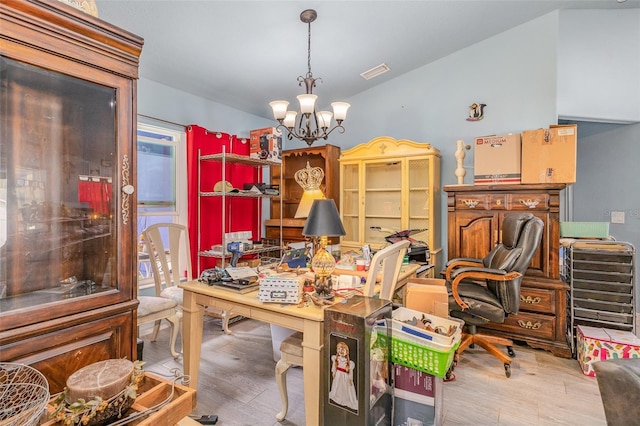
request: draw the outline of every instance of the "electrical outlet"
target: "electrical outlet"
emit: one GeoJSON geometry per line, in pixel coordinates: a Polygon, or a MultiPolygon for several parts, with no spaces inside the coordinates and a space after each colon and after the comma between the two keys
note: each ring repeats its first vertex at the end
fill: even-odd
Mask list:
{"type": "Polygon", "coordinates": [[[624,224],[625,222],[625,212],[623,211],[611,211],[611,223],[624,224]]]}

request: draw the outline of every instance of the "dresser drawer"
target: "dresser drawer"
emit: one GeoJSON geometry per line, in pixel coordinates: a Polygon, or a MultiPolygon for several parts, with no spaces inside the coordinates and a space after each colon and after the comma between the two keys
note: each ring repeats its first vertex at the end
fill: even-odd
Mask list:
{"type": "Polygon", "coordinates": [[[556,291],[551,290],[521,287],[520,302],[520,310],[531,312],[550,314],[556,314],[555,310],[556,306],[556,291]]]}
{"type": "Polygon", "coordinates": [[[461,194],[456,196],[456,204],[455,208],[458,210],[484,210],[488,208],[487,203],[488,196],[485,194],[461,194]]]}
{"type": "Polygon", "coordinates": [[[280,235],[280,228],[278,227],[271,227],[267,226],[266,228],[265,226],[265,237],[271,239],[279,239],[280,235]]]}
{"type": "MultiPolygon", "coordinates": [[[[282,238],[284,242],[296,242],[305,241],[305,237],[301,235],[302,229],[301,227],[286,227],[286,226],[282,228],[282,238]]],[[[266,235],[267,238],[280,239],[280,227],[265,227],[266,235]]]]}
{"type": "Polygon", "coordinates": [[[516,194],[507,194],[507,197],[509,206],[509,210],[518,211],[545,211],[549,210],[549,194],[541,193],[520,193],[516,194]]]}
{"type": "Polygon", "coordinates": [[[532,337],[549,340],[554,340],[556,332],[555,327],[556,319],[554,316],[538,314],[534,313],[521,311],[517,314],[508,316],[503,324],[499,324],[489,323],[481,327],[491,329],[507,332],[514,335],[513,338],[517,340],[517,335],[532,337]]]}
{"type": "Polygon", "coordinates": [[[508,207],[508,196],[505,194],[491,194],[487,196],[488,202],[487,209],[492,210],[506,210],[508,207]]]}

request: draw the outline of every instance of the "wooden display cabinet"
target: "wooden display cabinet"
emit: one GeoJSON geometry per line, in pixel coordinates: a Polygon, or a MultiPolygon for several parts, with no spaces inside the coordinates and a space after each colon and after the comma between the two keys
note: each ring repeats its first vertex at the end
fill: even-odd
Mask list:
{"type": "Polygon", "coordinates": [[[560,278],[559,257],[559,225],[560,191],[565,188],[565,184],[524,184],[520,185],[451,185],[443,188],[448,195],[448,259],[461,257],[482,258],[501,240],[501,226],[504,216],[510,212],[529,211],[544,222],[544,231],[540,245],[522,282],[519,314],[508,316],[503,324],[489,324],[482,326],[483,331],[526,342],[533,347],[549,350],[557,356],[570,357],[571,353],[565,338],[567,292],[569,288],[560,278]]]}
{"type": "MultiPolygon", "coordinates": [[[[305,241],[302,232],[306,219],[294,217],[304,190],[295,180],[294,176],[297,171],[306,167],[307,161],[311,167],[319,167],[324,170],[325,175],[321,188],[326,198],[335,200],[338,209],[340,209],[338,159],[340,155],[340,147],[328,144],[323,146],[316,146],[282,151],[282,166],[272,166],[270,170],[271,178],[271,184],[280,185],[280,191],[282,198],[282,207],[279,200],[271,200],[271,219],[265,220],[265,229],[266,237],[272,239],[280,239],[281,235],[284,244],[305,241]]],[[[330,243],[335,244],[339,243],[338,239],[330,239],[330,243]]]]}
{"type": "Polygon", "coordinates": [[[341,251],[358,250],[367,243],[376,250],[388,244],[384,238],[393,233],[405,230],[425,230],[410,237],[427,243],[430,251],[430,263],[440,269],[442,251],[440,244],[440,152],[428,143],[419,143],[406,140],[398,140],[388,137],[379,137],[343,152],[340,158],[341,216],[346,233],[341,242],[341,251]]]}
{"type": "Polygon", "coordinates": [[[136,252],[135,248],[136,200],[134,185],[136,181],[136,81],[143,40],[66,4],[53,0],[24,0],[0,3],[0,66],[1,94],[0,121],[0,196],[2,212],[0,226],[0,361],[28,364],[44,373],[53,393],[61,391],[69,375],[81,367],[108,358],[136,358],[136,252]]]}

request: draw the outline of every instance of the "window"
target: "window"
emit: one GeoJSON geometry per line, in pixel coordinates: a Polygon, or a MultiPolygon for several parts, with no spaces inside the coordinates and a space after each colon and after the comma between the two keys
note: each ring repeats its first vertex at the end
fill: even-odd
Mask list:
{"type": "MultiPolygon", "coordinates": [[[[163,222],[169,222],[186,224],[187,218],[186,146],[184,140],[184,131],[180,131],[138,123],[137,140],[137,233],[140,243],[142,231],[152,224],[163,222]]],[[[150,266],[145,252],[147,248],[139,244],[139,286],[143,287],[152,284],[150,266]]]]}

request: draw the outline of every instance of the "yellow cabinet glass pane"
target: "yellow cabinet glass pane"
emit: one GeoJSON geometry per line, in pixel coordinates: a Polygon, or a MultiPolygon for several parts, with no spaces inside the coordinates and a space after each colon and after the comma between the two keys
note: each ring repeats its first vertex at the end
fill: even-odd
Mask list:
{"type": "Polygon", "coordinates": [[[388,162],[378,162],[365,164],[365,181],[367,189],[400,189],[402,181],[402,176],[401,161],[390,161],[388,162]]]}

